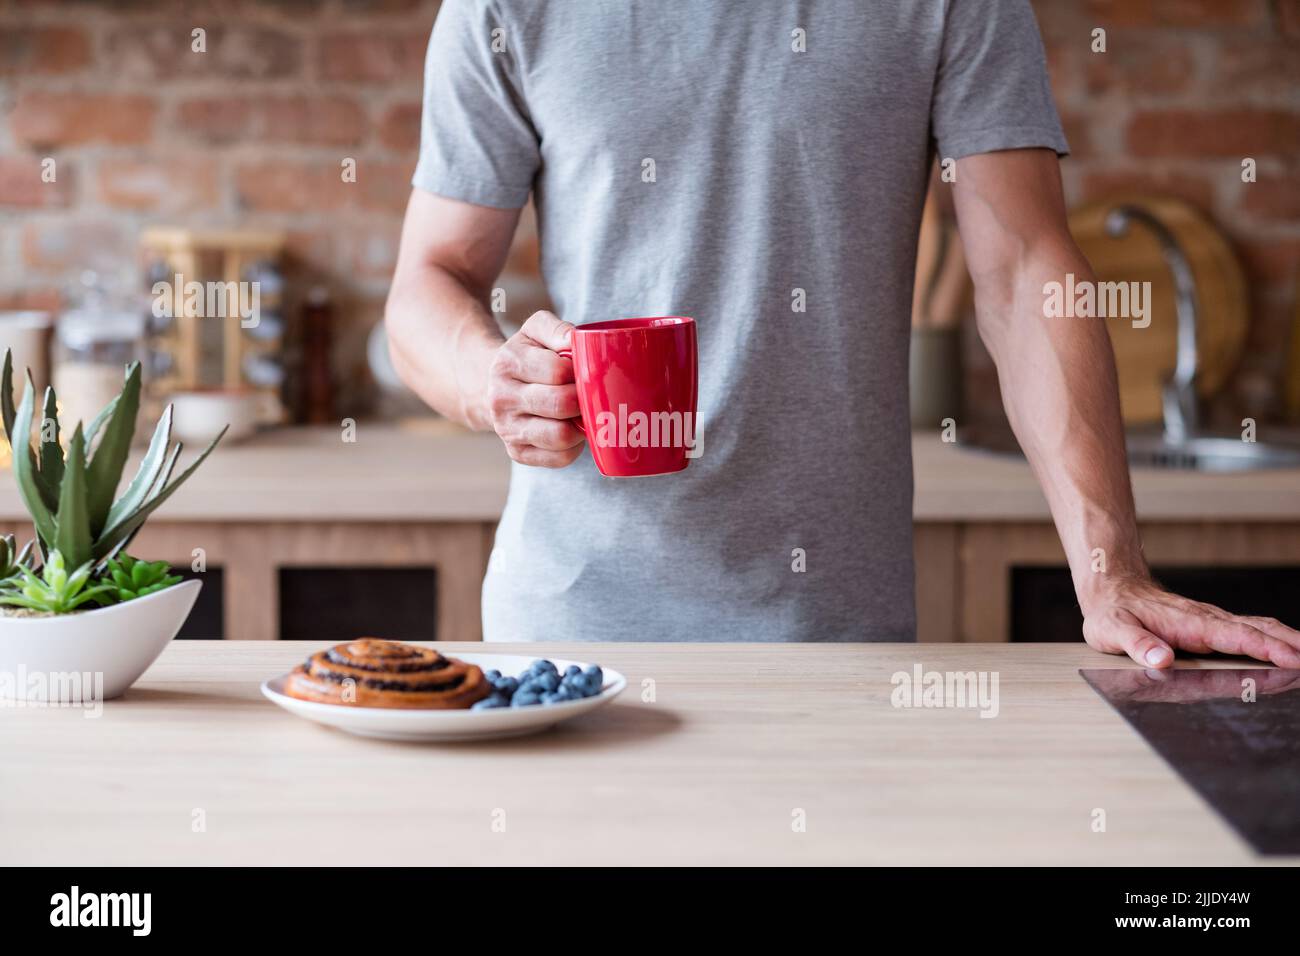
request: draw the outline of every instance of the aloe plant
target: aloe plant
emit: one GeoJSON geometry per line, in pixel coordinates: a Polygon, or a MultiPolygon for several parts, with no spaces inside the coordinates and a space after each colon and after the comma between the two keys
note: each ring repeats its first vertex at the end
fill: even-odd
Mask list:
{"type": "Polygon", "coordinates": [[[87,562],[69,574],[63,557],[57,550],[50,553],[38,574],[26,567],[19,567],[20,581],[10,583],[21,585],[16,589],[12,587],[0,593],[0,604],[21,607],[36,611],[59,614],[71,612],[92,600],[96,600],[112,591],[111,585],[91,584],[92,562],[87,562]]]}
{"type": "Polygon", "coordinates": [[[47,388],[42,402],[43,419],[37,448],[30,441],[35,399],[30,373],[18,406],[14,408],[12,356],[6,351],[0,380],[0,414],[12,448],[14,473],[24,503],[33,520],[42,555],[49,557],[56,551],[78,574],[84,564],[99,567],[128,545],[148,517],[198,468],[225,434],[224,428],[192,464],[173,479],[172,473],[184,445],[171,443],[172,406],[166,407],[138,470],[120,497],[116,496],[135,430],[141,391],[140,363],[127,366],[123,390],[84,429],[78,422],[63,456],[55,390],[47,388]]]}
{"type": "Polygon", "coordinates": [[[33,541],[28,541],[21,550],[16,550],[15,536],[11,534],[0,535],[0,585],[19,576],[21,568],[28,566],[33,545],[33,541]]]}
{"type": "Polygon", "coordinates": [[[182,577],[170,573],[170,566],[167,561],[148,562],[139,560],[124,552],[107,562],[102,579],[109,591],[96,598],[102,604],[119,603],[158,592],[180,582],[182,577]]]}

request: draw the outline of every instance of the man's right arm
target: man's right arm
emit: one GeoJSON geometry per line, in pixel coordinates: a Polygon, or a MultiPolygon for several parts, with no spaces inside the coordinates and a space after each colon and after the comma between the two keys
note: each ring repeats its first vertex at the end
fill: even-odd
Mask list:
{"type": "Polygon", "coordinates": [[[571,364],[555,353],[567,345],[571,327],[548,312],[536,312],[512,338],[504,340],[488,308],[492,285],[504,264],[520,211],[485,207],[448,199],[416,188],[408,204],[396,269],[385,312],[391,357],[400,376],[433,410],[476,430],[495,430],[515,461],[554,468],[569,464],[580,453],[583,436],[569,420],[579,414],[571,364]]]}

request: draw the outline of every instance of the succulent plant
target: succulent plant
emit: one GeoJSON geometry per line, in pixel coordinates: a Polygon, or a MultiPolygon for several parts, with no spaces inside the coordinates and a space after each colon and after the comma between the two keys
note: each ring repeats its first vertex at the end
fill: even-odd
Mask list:
{"type": "Polygon", "coordinates": [[[87,586],[91,580],[92,562],[87,562],[69,574],[63,556],[56,550],[49,554],[39,574],[25,567],[18,569],[22,580],[11,583],[11,588],[0,593],[0,604],[26,608],[31,610],[59,614],[74,611],[86,603],[110,592],[112,587],[100,583],[87,586]]]}
{"type": "Polygon", "coordinates": [[[35,399],[30,373],[20,403],[14,408],[11,353],[6,352],[0,382],[0,414],[13,451],[14,472],[22,499],[33,520],[42,553],[48,557],[56,551],[79,573],[83,565],[99,566],[127,546],[149,516],[199,467],[224,435],[225,428],[185,471],[171,478],[183,445],[170,445],[172,407],[166,407],[137,472],[120,497],[115,497],[133,438],[140,403],[141,377],[139,362],[127,367],[123,390],[84,428],[78,423],[69,442],[65,461],[61,445],[56,394],[51,387],[44,394],[39,451],[30,441],[35,399]],[[91,447],[97,435],[100,439],[92,452],[91,447]]]}
{"type": "Polygon", "coordinates": [[[18,576],[21,568],[29,564],[33,544],[31,540],[20,550],[16,550],[15,538],[12,534],[0,535],[0,583],[6,582],[18,576]]]}
{"type": "Polygon", "coordinates": [[[109,561],[103,572],[102,583],[109,588],[109,592],[100,595],[97,599],[100,604],[113,604],[152,594],[174,585],[182,580],[180,576],[171,574],[169,565],[167,561],[148,562],[139,560],[124,552],[109,561]]]}

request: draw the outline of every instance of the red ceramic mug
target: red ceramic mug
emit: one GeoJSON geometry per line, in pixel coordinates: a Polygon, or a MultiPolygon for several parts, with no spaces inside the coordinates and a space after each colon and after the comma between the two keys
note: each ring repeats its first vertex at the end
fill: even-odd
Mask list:
{"type": "Polygon", "coordinates": [[[686,469],[697,446],[698,349],[695,322],[690,317],[670,316],[619,319],[581,325],[571,334],[572,349],[559,352],[573,361],[581,417],[574,422],[583,430],[597,468],[605,477],[634,477],[669,474],[686,469]]]}

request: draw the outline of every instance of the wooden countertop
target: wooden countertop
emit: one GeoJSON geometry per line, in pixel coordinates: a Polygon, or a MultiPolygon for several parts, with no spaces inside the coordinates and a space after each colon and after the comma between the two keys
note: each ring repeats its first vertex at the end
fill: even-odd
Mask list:
{"type": "MultiPolygon", "coordinates": [[[[263,433],[247,443],[221,448],[159,512],[156,521],[496,521],[504,505],[508,482],[508,459],[495,435],[469,433],[444,421],[429,419],[402,424],[358,423],[354,443],[344,443],[337,428],[292,428],[263,433]]],[[[917,521],[1046,521],[1050,518],[1045,501],[1025,462],[943,443],[936,432],[921,432],[913,436],[915,483],[914,513],[917,521]]],[[[1300,521],[1300,469],[1221,476],[1141,469],[1133,474],[1140,517],[1149,521],[1300,521]]],[[[11,474],[0,474],[0,521],[27,521],[11,474]]]]}
{"type": "MultiPolygon", "coordinates": [[[[1078,676],[1078,667],[1129,667],[1128,662],[1075,645],[494,645],[499,651],[597,660],[628,675],[630,688],[610,706],[536,737],[475,744],[417,745],[358,739],[296,718],[260,697],[259,681],[285,671],[320,645],[282,642],[174,642],[124,700],[108,702],[97,720],[76,709],[5,709],[0,724],[4,769],[0,798],[0,845],[9,864],[536,864],[1241,864],[1261,861],[1078,676]],[[994,670],[1000,675],[1000,714],[983,720],[975,710],[893,708],[890,675],[920,662],[927,670],[994,670]],[[1093,808],[1105,808],[1108,830],[1091,832],[1093,808]],[[806,814],[806,833],[791,830],[796,809],[806,814]],[[654,680],[655,702],[640,699],[645,680],[654,680]],[[497,810],[505,811],[505,833],[491,828],[497,810]],[[191,820],[202,810],[207,831],[194,833],[191,820]]],[[[441,645],[451,653],[483,645],[441,645]]]]}

